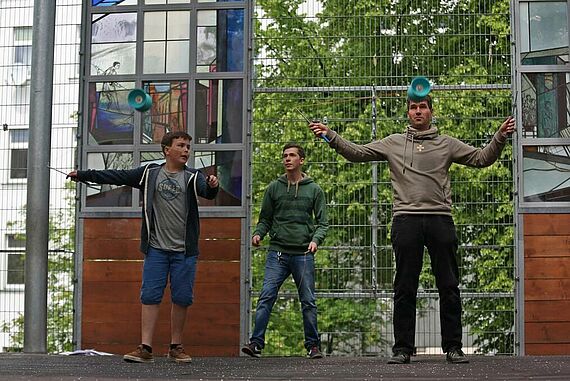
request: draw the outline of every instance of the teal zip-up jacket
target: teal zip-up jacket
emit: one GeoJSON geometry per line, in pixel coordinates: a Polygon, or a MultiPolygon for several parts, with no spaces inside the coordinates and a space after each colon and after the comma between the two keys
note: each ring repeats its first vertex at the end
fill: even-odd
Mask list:
{"type": "Polygon", "coordinates": [[[328,229],[328,222],[326,208],[326,200],[323,190],[310,178],[303,174],[304,178],[295,184],[289,183],[285,174],[269,184],[264,195],[259,220],[253,235],[259,235],[262,239],[268,233],[270,238],[269,250],[295,255],[301,255],[306,252],[310,242],[315,242],[318,246],[323,243],[328,229]]]}

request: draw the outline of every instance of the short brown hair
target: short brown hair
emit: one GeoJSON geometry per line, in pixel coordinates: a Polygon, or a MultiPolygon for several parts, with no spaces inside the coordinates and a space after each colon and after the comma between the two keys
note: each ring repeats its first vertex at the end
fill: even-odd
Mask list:
{"type": "Polygon", "coordinates": [[[426,101],[428,104],[429,109],[433,111],[433,102],[431,97],[429,94],[417,101],[413,100],[412,100],[409,98],[407,98],[407,110],[409,110],[410,104],[412,101],[415,103],[421,102],[422,101],[426,101]]]}
{"type": "Polygon", "coordinates": [[[186,139],[192,142],[192,138],[187,132],[178,130],[180,131],[175,131],[166,133],[163,137],[161,141],[161,144],[162,152],[165,153],[165,148],[171,146],[174,139],[181,138],[186,139]]]}
{"type": "Polygon", "coordinates": [[[286,149],[293,148],[297,148],[298,153],[300,157],[300,158],[305,158],[305,152],[303,148],[299,145],[297,143],[289,142],[291,143],[286,143],[284,147],[283,146],[282,154],[286,149]]]}

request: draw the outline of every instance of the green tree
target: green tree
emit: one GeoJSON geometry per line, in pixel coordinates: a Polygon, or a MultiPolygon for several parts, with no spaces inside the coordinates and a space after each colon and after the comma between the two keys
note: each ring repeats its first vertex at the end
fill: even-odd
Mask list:
{"type": "MultiPolygon", "coordinates": [[[[414,75],[426,75],[438,85],[469,85],[510,84],[509,1],[464,0],[460,2],[364,0],[323,0],[317,14],[301,14],[303,0],[259,0],[255,28],[255,88],[290,88],[298,91],[255,92],[253,112],[253,215],[257,217],[260,200],[267,184],[281,172],[280,151],[284,141],[298,141],[306,146],[308,160],[306,171],[323,187],[328,199],[331,228],[323,249],[317,255],[319,291],[338,290],[371,291],[371,235],[370,218],[374,206],[371,193],[372,164],[349,164],[319,141],[314,141],[300,112],[312,118],[327,116],[333,128],[349,140],[366,143],[372,140],[372,94],[362,90],[332,92],[325,88],[336,86],[406,86],[414,75]],[[303,91],[311,87],[323,87],[322,91],[303,91]]],[[[512,293],[513,283],[511,151],[506,149],[499,163],[480,171],[453,165],[454,214],[461,244],[463,287],[471,291],[512,293]],[[486,200],[473,200],[483,194],[486,200]]],[[[390,319],[386,314],[388,308],[384,299],[322,298],[318,300],[320,329],[323,333],[324,347],[330,353],[366,353],[382,340],[390,319]]],[[[443,132],[477,146],[484,145],[510,110],[510,93],[506,91],[478,91],[438,91],[435,100],[437,126],[443,132]]],[[[513,353],[513,298],[469,298],[464,301],[466,322],[477,335],[475,342],[482,353],[513,353]]],[[[381,221],[377,231],[382,246],[378,253],[378,263],[382,263],[376,274],[379,290],[391,290],[393,271],[389,234],[392,201],[388,165],[380,162],[377,203],[381,221]]],[[[269,328],[277,345],[266,349],[282,354],[292,347],[298,354],[302,333],[298,304],[292,298],[277,307],[269,328]]],[[[378,137],[402,131],[405,125],[405,92],[378,93],[376,115],[378,137]]],[[[264,252],[255,250],[253,260],[254,285],[260,285],[263,274],[264,252]]],[[[427,260],[421,280],[423,290],[436,290],[427,260]]],[[[294,285],[285,286],[294,296],[294,285]]]]}

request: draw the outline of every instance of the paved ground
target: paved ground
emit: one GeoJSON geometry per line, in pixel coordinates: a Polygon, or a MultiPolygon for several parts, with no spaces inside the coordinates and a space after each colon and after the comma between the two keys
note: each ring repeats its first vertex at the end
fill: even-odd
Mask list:
{"type": "Polygon", "coordinates": [[[452,365],[446,363],[443,356],[420,356],[412,358],[412,364],[404,365],[386,365],[386,358],[372,357],[331,357],[320,360],[309,360],[304,358],[280,357],[256,359],[243,357],[231,358],[195,358],[191,364],[175,364],[164,358],[157,358],[153,364],[135,364],[123,362],[120,356],[73,356],[18,354],[0,354],[0,380],[60,380],[64,381],[77,380],[215,380],[299,380],[303,379],[318,380],[493,380],[570,380],[570,356],[527,357],[512,357],[470,356],[471,363],[452,365]]]}

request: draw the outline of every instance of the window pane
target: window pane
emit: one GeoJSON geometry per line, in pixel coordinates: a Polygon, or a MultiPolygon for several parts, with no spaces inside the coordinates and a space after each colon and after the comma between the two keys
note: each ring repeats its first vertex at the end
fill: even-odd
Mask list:
{"type": "Polygon", "coordinates": [[[570,146],[525,146],[523,149],[523,180],[524,202],[566,202],[570,201],[570,179],[568,175],[570,172],[570,146]]]}
{"type": "Polygon", "coordinates": [[[7,284],[10,285],[24,284],[24,274],[25,258],[24,254],[8,253],[7,284]]]}
{"type": "Polygon", "coordinates": [[[15,143],[28,143],[29,130],[27,129],[16,129],[14,130],[9,130],[10,139],[10,143],[14,144],[15,143]]]}
{"type": "MultiPolygon", "coordinates": [[[[132,188],[126,186],[104,185],[93,184],[87,187],[86,200],[86,206],[91,207],[113,207],[115,206],[130,207],[132,203],[132,188]]],[[[91,153],[87,155],[87,167],[90,169],[133,169],[133,155],[130,153],[106,152],[108,153],[91,153]]]]}
{"type": "Polygon", "coordinates": [[[128,144],[133,144],[134,122],[134,109],[129,106],[127,98],[129,93],[134,87],[134,83],[130,82],[100,82],[90,84],[89,91],[89,145],[128,144]]]}
{"type": "Polygon", "coordinates": [[[144,73],[165,73],[165,42],[145,42],[144,45],[144,51],[143,55],[144,59],[143,68],[144,73]]]}
{"type": "Polygon", "coordinates": [[[197,71],[202,72],[215,72],[242,71],[244,58],[244,9],[234,10],[198,11],[197,16],[198,20],[197,31],[197,71]]]}
{"type": "Polygon", "coordinates": [[[149,5],[152,4],[183,4],[190,3],[191,0],[145,0],[145,4],[149,5]]]}
{"type": "Polygon", "coordinates": [[[189,39],[190,35],[189,32],[190,16],[190,12],[186,11],[173,11],[168,13],[168,26],[167,24],[168,31],[167,36],[168,40],[179,39],[189,39]]]}
{"type": "Polygon", "coordinates": [[[196,142],[201,144],[220,143],[241,143],[243,139],[243,107],[243,80],[200,80],[196,82],[196,108],[195,112],[196,132],[196,142]]]}
{"type": "Polygon", "coordinates": [[[136,42],[137,17],[136,13],[113,13],[111,14],[97,14],[93,15],[92,28],[92,34],[91,39],[92,43],[126,42],[136,42]]]}
{"type": "Polygon", "coordinates": [[[14,41],[17,42],[27,42],[31,43],[32,41],[33,29],[31,26],[27,26],[23,27],[15,27],[14,30],[14,41]]]}
{"type": "Polygon", "coordinates": [[[25,234],[8,234],[7,237],[7,246],[10,248],[25,248],[26,246],[26,238],[25,234]]]}
{"type": "Polygon", "coordinates": [[[135,74],[136,48],[136,43],[107,43],[105,44],[93,44],[91,47],[91,75],[104,75],[127,74],[135,74]]]}
{"type": "Polygon", "coordinates": [[[11,151],[10,174],[10,178],[14,179],[27,178],[27,149],[12,149],[11,151]]]}
{"type": "Polygon", "coordinates": [[[161,164],[165,162],[164,156],[162,152],[141,152],[141,159],[140,161],[142,166],[146,165],[150,163],[154,163],[161,164]]]}
{"type": "Polygon", "coordinates": [[[568,128],[569,102],[568,96],[570,89],[570,73],[523,73],[522,80],[522,121],[523,129],[522,133],[524,138],[570,138],[570,129],[568,128]]]}
{"type": "Polygon", "coordinates": [[[202,27],[198,27],[197,31],[198,35],[197,40],[198,44],[197,55],[198,70],[201,72],[216,72],[215,62],[216,63],[216,26],[204,26],[202,27]]]}
{"type": "Polygon", "coordinates": [[[166,36],[166,12],[147,12],[144,16],[144,37],[145,41],[154,40],[165,40],[166,36]]]}
{"type": "Polygon", "coordinates": [[[531,2],[527,3],[522,3],[520,8],[521,40],[521,44],[523,55],[522,63],[526,65],[549,64],[564,64],[568,63],[568,55],[569,51],[568,42],[568,27],[567,2],[531,2]]]}
{"type": "Polygon", "coordinates": [[[136,5],[138,0],[92,0],[92,6],[112,6],[119,5],[117,6],[132,5],[136,5]]]}
{"type": "Polygon", "coordinates": [[[239,151],[219,151],[217,152],[195,152],[195,162],[194,167],[201,170],[204,174],[208,175],[212,174],[217,176],[220,184],[220,189],[217,197],[213,200],[207,200],[200,197],[200,206],[241,206],[242,202],[242,182],[243,178],[242,173],[242,153],[239,151]]]}
{"type": "Polygon", "coordinates": [[[167,41],[167,52],[166,73],[183,73],[189,71],[189,55],[190,51],[189,46],[189,41],[167,41]]]}
{"type": "Polygon", "coordinates": [[[172,11],[170,12],[151,12],[145,13],[145,27],[144,58],[143,73],[189,73],[189,58],[190,50],[189,35],[190,11],[172,11]]]}
{"type": "Polygon", "coordinates": [[[149,113],[144,114],[142,133],[142,143],[159,144],[162,138],[167,132],[176,131],[187,131],[187,120],[188,86],[186,81],[173,81],[171,82],[152,82],[144,84],[144,89],[151,97],[153,102],[149,113]]]}
{"type": "Polygon", "coordinates": [[[32,46],[30,45],[24,45],[20,46],[15,46],[14,49],[14,63],[15,63],[26,65],[31,65],[32,59],[32,46]]]}
{"type": "Polygon", "coordinates": [[[128,74],[134,74],[135,70],[136,54],[136,39],[137,19],[135,13],[119,13],[117,14],[99,14],[93,15],[92,32],[91,61],[91,75],[128,74]]]}

